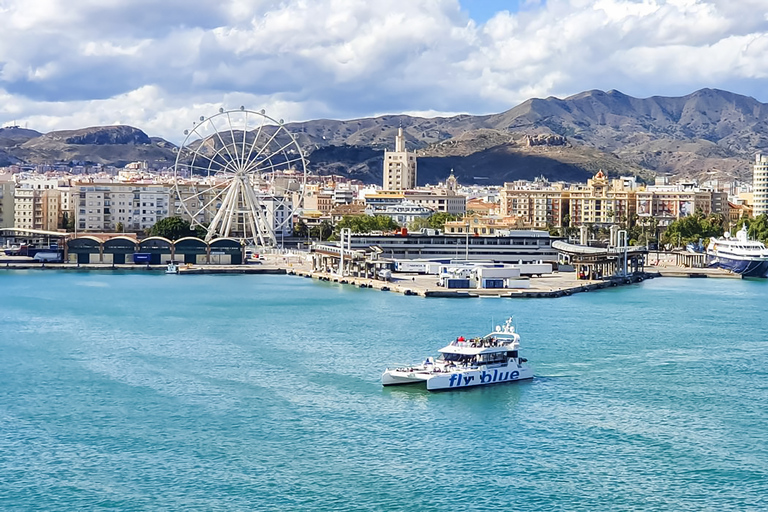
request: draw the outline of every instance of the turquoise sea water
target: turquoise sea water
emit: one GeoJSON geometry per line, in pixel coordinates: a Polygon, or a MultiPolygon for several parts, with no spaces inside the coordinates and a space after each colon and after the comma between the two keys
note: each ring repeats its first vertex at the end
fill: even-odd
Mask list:
{"type": "Polygon", "coordinates": [[[768,337],[765,330],[768,283],[759,281],[659,279],[637,285],[555,299],[425,299],[286,276],[180,276],[84,272],[0,272],[0,510],[570,510],[768,510],[768,337]],[[522,337],[522,351],[537,371],[535,380],[439,394],[412,387],[381,388],[379,378],[384,366],[420,361],[453,337],[483,335],[511,314],[522,337]]]}

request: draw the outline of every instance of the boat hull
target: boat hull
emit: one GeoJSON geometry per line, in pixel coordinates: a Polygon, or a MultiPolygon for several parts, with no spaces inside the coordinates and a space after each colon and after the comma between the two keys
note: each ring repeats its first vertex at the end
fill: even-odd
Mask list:
{"type": "Polygon", "coordinates": [[[437,374],[430,377],[427,381],[426,386],[428,390],[432,391],[461,389],[471,387],[495,384],[533,378],[533,369],[525,367],[518,367],[516,365],[502,367],[462,371],[445,374],[437,374]]]}
{"type": "Polygon", "coordinates": [[[531,368],[514,365],[505,366],[490,368],[481,367],[473,369],[465,369],[446,372],[386,370],[382,376],[382,386],[388,386],[425,383],[427,390],[434,391],[459,389],[529,379],[535,377],[531,368]]]}
{"type": "Polygon", "coordinates": [[[430,373],[417,371],[386,370],[382,376],[382,385],[385,386],[402,385],[424,383],[429,377],[430,373]]]}
{"type": "Polygon", "coordinates": [[[745,259],[731,258],[718,255],[719,256],[709,255],[709,266],[714,267],[721,268],[746,277],[753,277],[764,278],[768,276],[768,259],[745,259]]]}

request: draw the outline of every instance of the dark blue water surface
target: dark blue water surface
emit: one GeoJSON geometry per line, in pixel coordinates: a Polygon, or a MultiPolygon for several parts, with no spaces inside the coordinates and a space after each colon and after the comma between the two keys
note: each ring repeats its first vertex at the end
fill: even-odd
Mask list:
{"type": "Polygon", "coordinates": [[[765,330],[768,283],[762,281],[666,279],[557,299],[427,299],[283,276],[170,276],[155,274],[35,271],[0,272],[0,507],[4,510],[527,510],[768,510],[768,335],[765,330]],[[456,336],[480,336],[512,314],[522,338],[522,350],[537,372],[533,381],[438,394],[414,387],[381,388],[380,375],[385,366],[419,361],[456,336]]]}

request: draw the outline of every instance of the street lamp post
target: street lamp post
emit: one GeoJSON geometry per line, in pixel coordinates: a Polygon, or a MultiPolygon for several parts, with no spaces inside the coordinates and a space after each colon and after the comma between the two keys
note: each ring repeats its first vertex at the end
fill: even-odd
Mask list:
{"type": "Polygon", "coordinates": [[[467,222],[466,227],[466,231],[465,252],[465,261],[468,261],[468,256],[469,236],[469,232],[470,226],[469,222],[467,222]]]}

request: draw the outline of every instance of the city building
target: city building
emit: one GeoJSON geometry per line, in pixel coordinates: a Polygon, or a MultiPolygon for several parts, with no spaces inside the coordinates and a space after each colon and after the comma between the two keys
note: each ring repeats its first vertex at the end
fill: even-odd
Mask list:
{"type": "Polygon", "coordinates": [[[521,222],[517,219],[513,217],[500,218],[482,215],[483,214],[475,213],[454,221],[447,221],[444,226],[444,232],[447,234],[470,234],[474,236],[479,236],[496,235],[506,231],[522,228],[521,222]]]}
{"type": "Polygon", "coordinates": [[[307,185],[305,188],[303,208],[310,211],[318,211],[321,215],[325,217],[329,216],[336,203],[335,200],[336,195],[334,190],[328,190],[316,185],[307,185]]]}
{"type": "Polygon", "coordinates": [[[399,128],[395,143],[395,150],[391,151],[385,150],[384,158],[383,179],[383,190],[404,190],[416,188],[417,178],[417,166],[416,157],[413,153],[409,153],[405,147],[405,139],[402,128],[399,128]]]}
{"type": "Polygon", "coordinates": [[[753,213],[755,217],[763,214],[768,214],[768,156],[757,153],[753,170],[753,213]]]}
{"type": "Polygon", "coordinates": [[[142,232],[152,227],[158,221],[170,216],[173,209],[171,205],[172,189],[169,185],[125,183],[88,183],[82,184],[75,182],[62,192],[64,210],[69,218],[74,220],[78,232],[142,232]]]}
{"type": "Polygon", "coordinates": [[[60,180],[37,177],[21,180],[13,193],[13,226],[20,229],[28,229],[54,231],[59,228],[61,217],[61,193],[58,187],[64,183],[60,180]]]}
{"type": "Polygon", "coordinates": [[[14,198],[15,182],[12,174],[0,172],[0,228],[14,227],[14,198]]]}
{"type": "Polygon", "coordinates": [[[659,177],[655,179],[655,184],[637,192],[637,214],[639,218],[648,217],[653,217],[659,220],[659,226],[663,227],[678,219],[692,214],[698,210],[705,215],[712,213],[712,191],[700,190],[695,182],[682,182],[675,184],[670,184],[667,177],[659,177]]]}
{"type": "Polygon", "coordinates": [[[375,209],[371,207],[365,210],[365,214],[373,216],[385,216],[389,217],[398,224],[406,227],[416,219],[424,219],[428,218],[434,214],[434,210],[414,203],[409,201],[403,201],[402,203],[394,205],[388,205],[382,208],[375,209]]]}
{"type": "Polygon", "coordinates": [[[544,180],[539,180],[532,182],[518,181],[505,184],[500,193],[500,199],[499,212],[502,217],[514,217],[519,220],[520,226],[538,229],[550,226],[559,227],[563,225],[565,215],[569,213],[569,194],[565,189],[565,185],[561,183],[550,184],[544,180]]]}
{"type": "Polygon", "coordinates": [[[365,204],[361,202],[355,202],[348,204],[340,204],[334,207],[334,208],[331,212],[331,220],[334,224],[342,220],[346,216],[366,215],[365,204]]]}
{"type": "Polygon", "coordinates": [[[568,211],[571,225],[579,225],[590,224],[606,226],[620,222],[631,217],[636,212],[636,193],[631,181],[627,182],[623,179],[610,180],[601,170],[594,177],[587,180],[586,185],[572,186],[568,192],[568,211]]]}
{"type": "Polygon", "coordinates": [[[508,231],[500,236],[474,236],[428,233],[409,233],[405,235],[394,234],[390,235],[351,234],[351,250],[365,250],[371,247],[377,247],[382,258],[403,259],[456,260],[481,260],[505,263],[557,263],[558,253],[552,247],[549,233],[545,231],[532,230],[508,231]]]}

